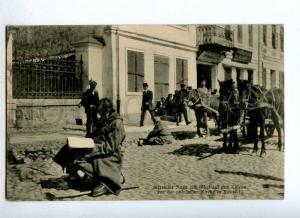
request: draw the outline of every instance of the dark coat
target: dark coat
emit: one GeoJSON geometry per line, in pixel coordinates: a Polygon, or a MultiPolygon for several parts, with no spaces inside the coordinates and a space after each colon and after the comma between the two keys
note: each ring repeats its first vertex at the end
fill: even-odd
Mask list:
{"type": "Polygon", "coordinates": [[[88,112],[90,109],[91,104],[97,108],[98,107],[100,102],[99,95],[98,91],[96,89],[92,91],[91,89],[87,89],[83,94],[80,104],[85,107],[85,112],[88,112]]]}
{"type": "Polygon", "coordinates": [[[92,151],[99,155],[94,158],[92,162],[94,172],[94,176],[98,178],[111,192],[117,194],[120,192],[121,188],[122,177],[121,172],[122,157],[121,150],[121,145],[125,138],[125,131],[122,119],[117,113],[113,113],[108,119],[103,120],[104,125],[101,125],[97,131],[94,140],[96,144],[96,148],[92,151]]]}
{"type": "Polygon", "coordinates": [[[157,121],[157,122],[155,125],[153,130],[149,133],[145,142],[144,142],[145,144],[154,145],[159,145],[168,144],[172,143],[173,139],[173,137],[171,134],[171,132],[168,126],[167,126],[163,123],[161,121],[157,121]]]}
{"type": "Polygon", "coordinates": [[[143,92],[142,105],[141,110],[152,110],[153,108],[153,95],[152,91],[148,90],[144,91],[143,92]]]}
{"type": "Polygon", "coordinates": [[[185,105],[186,103],[187,98],[188,100],[188,94],[189,96],[188,90],[184,89],[181,89],[179,92],[179,97],[178,102],[180,106],[185,105]]]}
{"type": "Polygon", "coordinates": [[[112,193],[117,194],[120,192],[122,179],[121,170],[122,160],[121,147],[122,143],[125,138],[125,131],[122,119],[117,113],[113,113],[110,117],[106,119],[101,121],[97,129],[94,139],[95,144],[95,148],[87,153],[82,154],[82,150],[77,152],[73,148],[71,152],[65,145],[54,158],[54,161],[62,166],[67,168],[68,173],[68,167],[73,167],[73,169],[75,164],[79,170],[80,169],[91,175],[95,182],[100,182],[112,193]],[[87,161],[79,162],[76,160],[84,158],[87,161]]]}

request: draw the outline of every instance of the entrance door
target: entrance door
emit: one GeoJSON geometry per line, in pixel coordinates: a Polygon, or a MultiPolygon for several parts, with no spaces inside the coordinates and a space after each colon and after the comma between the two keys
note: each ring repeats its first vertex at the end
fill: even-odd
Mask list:
{"type": "Polygon", "coordinates": [[[209,89],[211,89],[211,74],[212,66],[209,65],[197,64],[197,87],[201,87],[200,86],[203,80],[206,80],[206,87],[209,89]]]}
{"type": "Polygon", "coordinates": [[[169,58],[167,57],[162,56],[158,55],[155,55],[154,58],[154,79],[155,83],[154,98],[155,101],[158,101],[162,98],[160,97],[164,97],[166,98],[169,93],[169,58]]]}

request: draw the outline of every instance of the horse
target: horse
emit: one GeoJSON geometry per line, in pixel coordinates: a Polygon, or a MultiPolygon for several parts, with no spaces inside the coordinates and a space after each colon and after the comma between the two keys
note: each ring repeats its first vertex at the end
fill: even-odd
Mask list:
{"type": "Polygon", "coordinates": [[[235,87],[235,83],[232,79],[224,81],[218,81],[220,86],[219,92],[220,96],[219,109],[219,120],[221,131],[223,134],[223,146],[221,150],[226,153],[230,153],[237,154],[239,151],[239,146],[237,134],[237,130],[239,127],[239,125],[241,114],[238,96],[238,91],[235,87]],[[228,133],[229,135],[229,143],[228,140],[228,133]],[[232,143],[235,145],[232,147],[232,143]],[[228,146],[227,144],[228,141],[228,146]]]}
{"type": "Polygon", "coordinates": [[[218,111],[217,111],[209,106],[209,104],[208,95],[206,99],[204,99],[204,97],[200,95],[199,91],[196,89],[189,90],[188,98],[187,101],[188,101],[187,105],[194,111],[197,123],[197,135],[202,138],[202,134],[199,128],[203,127],[206,131],[206,135],[208,136],[210,135],[210,131],[208,125],[208,120],[209,114],[216,122],[217,124],[218,120],[218,111]]]}
{"type": "Polygon", "coordinates": [[[264,133],[266,129],[266,124],[265,122],[267,118],[270,118],[273,122],[278,134],[278,150],[282,150],[281,127],[283,124],[283,103],[282,101],[283,97],[283,93],[279,90],[267,90],[263,88],[258,85],[253,85],[250,81],[244,80],[238,80],[238,88],[240,96],[240,100],[242,104],[242,107],[245,112],[245,116],[249,117],[249,131],[250,135],[254,142],[253,152],[257,153],[258,147],[258,139],[257,130],[260,126],[260,132],[259,136],[262,144],[260,156],[266,155],[265,142],[264,143],[265,138],[264,133]]]}

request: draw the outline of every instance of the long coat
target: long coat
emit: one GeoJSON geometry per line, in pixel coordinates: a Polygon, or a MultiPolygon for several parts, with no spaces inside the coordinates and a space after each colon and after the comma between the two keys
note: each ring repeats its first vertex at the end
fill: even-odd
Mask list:
{"type": "Polygon", "coordinates": [[[111,193],[115,194],[119,194],[121,187],[122,177],[121,170],[122,160],[121,147],[122,143],[125,138],[125,132],[123,122],[121,118],[117,113],[113,113],[110,117],[102,121],[98,124],[98,128],[96,132],[96,136],[94,137],[95,147],[93,150],[81,156],[80,151],[72,151],[72,153],[64,146],[56,156],[54,157],[54,161],[62,166],[67,168],[68,173],[68,167],[74,167],[74,165],[88,174],[92,176],[93,180],[98,183],[99,182],[103,184],[111,193]],[[82,161],[78,162],[78,160],[83,158],[87,161],[82,161]]]}
{"type": "Polygon", "coordinates": [[[90,109],[90,106],[93,105],[97,108],[98,107],[100,102],[99,95],[98,91],[95,89],[93,90],[89,89],[88,89],[83,93],[82,98],[80,104],[85,107],[85,112],[88,113],[90,109]]]}
{"type": "Polygon", "coordinates": [[[141,110],[152,110],[153,108],[153,95],[152,91],[148,90],[144,91],[143,90],[142,105],[141,110]]]}

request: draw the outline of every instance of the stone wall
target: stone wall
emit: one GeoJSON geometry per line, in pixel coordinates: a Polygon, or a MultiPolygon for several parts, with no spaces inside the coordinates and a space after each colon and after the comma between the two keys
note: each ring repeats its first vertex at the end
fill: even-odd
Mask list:
{"type": "Polygon", "coordinates": [[[25,100],[17,102],[16,113],[16,128],[27,128],[31,127],[36,128],[44,127],[42,128],[53,129],[60,128],[66,125],[70,124],[75,125],[76,123],[75,118],[83,118],[83,125],[85,122],[85,115],[83,107],[79,109],[77,105],[78,105],[80,99],[65,100],[61,99],[41,100],[37,99],[31,100],[28,99],[26,102],[25,100]]]}

